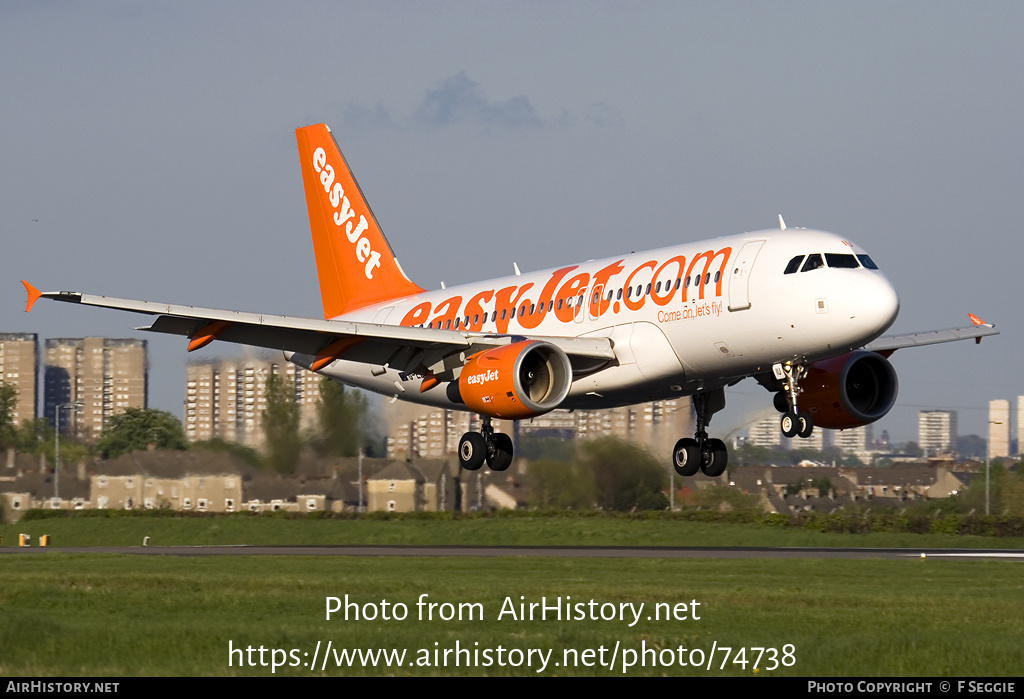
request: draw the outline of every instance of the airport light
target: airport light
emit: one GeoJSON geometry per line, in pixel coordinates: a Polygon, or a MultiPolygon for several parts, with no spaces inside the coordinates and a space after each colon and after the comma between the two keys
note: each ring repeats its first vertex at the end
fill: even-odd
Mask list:
{"type": "Polygon", "coordinates": [[[59,500],[59,470],[60,466],[59,447],[60,423],[60,410],[68,408],[73,408],[78,409],[83,405],[82,401],[74,401],[66,403],[55,405],[55,443],[54,488],[54,498],[59,500]]]}
{"type": "MultiPolygon", "coordinates": [[[[986,486],[985,493],[985,514],[990,515],[990,476],[991,444],[991,433],[990,436],[989,442],[986,447],[986,477],[985,482],[986,486]]],[[[989,420],[989,425],[999,425],[1004,424],[1000,421],[989,420]]]]}

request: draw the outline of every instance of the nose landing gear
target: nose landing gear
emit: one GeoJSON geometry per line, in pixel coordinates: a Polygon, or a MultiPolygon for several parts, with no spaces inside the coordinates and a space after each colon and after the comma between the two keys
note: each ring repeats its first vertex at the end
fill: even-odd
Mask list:
{"type": "Polygon", "coordinates": [[[786,362],[773,365],[773,372],[776,378],[783,381],[782,390],[777,394],[774,401],[776,409],[783,413],[780,426],[783,435],[788,438],[798,436],[805,439],[810,437],[814,428],[812,416],[807,412],[799,412],[797,405],[797,398],[800,392],[799,381],[807,375],[806,365],[786,362]]]}

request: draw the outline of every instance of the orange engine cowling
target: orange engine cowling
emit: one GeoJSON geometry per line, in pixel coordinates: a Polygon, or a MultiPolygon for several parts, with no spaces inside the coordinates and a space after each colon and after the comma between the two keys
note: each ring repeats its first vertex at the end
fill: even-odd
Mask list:
{"type": "Polygon", "coordinates": [[[568,357],[560,348],[547,342],[526,340],[471,355],[465,365],[458,380],[458,392],[466,406],[480,414],[503,419],[524,419],[544,414],[556,408],[565,398],[572,382],[572,370],[568,357]]]}
{"type": "Polygon", "coordinates": [[[895,371],[887,360],[879,354],[864,350],[858,350],[810,365],[807,375],[800,383],[802,390],[798,403],[801,410],[808,410],[812,415],[815,426],[836,429],[853,428],[871,423],[886,415],[895,403],[898,390],[898,381],[895,371]]]}

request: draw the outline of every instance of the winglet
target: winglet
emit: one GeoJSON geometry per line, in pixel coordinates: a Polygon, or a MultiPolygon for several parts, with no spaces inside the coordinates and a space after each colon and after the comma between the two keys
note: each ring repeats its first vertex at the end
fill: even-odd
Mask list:
{"type": "Polygon", "coordinates": [[[968,313],[969,318],[974,325],[989,325],[986,323],[978,317],[971,313],[968,313]]]}
{"type": "Polygon", "coordinates": [[[26,312],[29,312],[36,301],[41,297],[42,293],[28,282],[25,280],[21,280],[27,292],[26,312]]]}

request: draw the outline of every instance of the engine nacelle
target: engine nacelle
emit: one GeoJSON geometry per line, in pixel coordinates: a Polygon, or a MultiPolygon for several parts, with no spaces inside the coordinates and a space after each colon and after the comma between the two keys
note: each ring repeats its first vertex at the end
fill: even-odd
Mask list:
{"type": "Polygon", "coordinates": [[[798,404],[801,410],[808,410],[812,415],[815,426],[836,429],[857,427],[874,422],[889,412],[897,399],[898,383],[896,372],[886,358],[879,354],[863,350],[858,350],[810,365],[806,377],[799,382],[802,389],[798,404]]]}
{"type": "Polygon", "coordinates": [[[480,352],[470,357],[462,369],[458,382],[458,393],[467,407],[480,414],[502,419],[522,419],[538,416],[557,408],[567,395],[572,382],[572,369],[567,355],[558,347],[547,342],[527,340],[480,352]]]}

